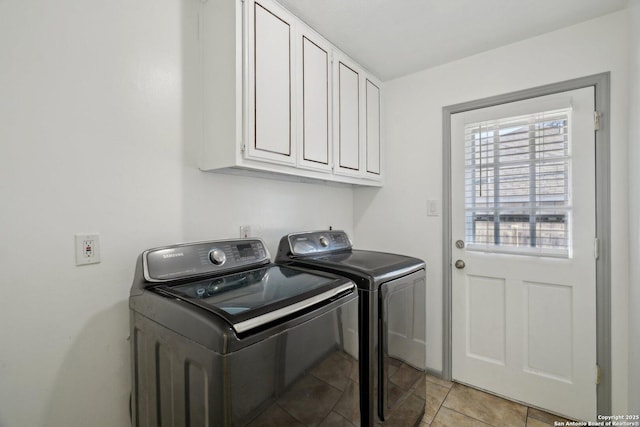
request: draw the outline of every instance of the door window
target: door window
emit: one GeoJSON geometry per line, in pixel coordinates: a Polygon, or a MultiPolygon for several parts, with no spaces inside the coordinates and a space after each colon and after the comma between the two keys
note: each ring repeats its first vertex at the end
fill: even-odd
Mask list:
{"type": "Polygon", "coordinates": [[[465,230],[468,249],[495,252],[503,252],[563,257],[571,257],[571,201],[570,186],[571,156],[570,131],[571,109],[567,108],[466,124],[464,132],[465,144],[465,230]]]}

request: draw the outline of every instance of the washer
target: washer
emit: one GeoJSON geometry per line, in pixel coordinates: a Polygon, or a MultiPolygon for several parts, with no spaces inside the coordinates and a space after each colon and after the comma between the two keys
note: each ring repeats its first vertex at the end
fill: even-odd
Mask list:
{"type": "Polygon", "coordinates": [[[347,278],[297,267],[271,264],[267,248],[259,238],[182,244],[147,250],[139,256],[129,300],[130,311],[132,388],[131,411],[133,426],[176,425],[181,426],[312,425],[344,418],[355,425],[359,424],[357,297],[355,284],[347,278]]]}
{"type": "Polygon", "coordinates": [[[359,297],[360,383],[362,425],[418,425],[423,417],[425,409],[424,377],[426,370],[426,267],[421,259],[388,253],[360,250],[354,250],[347,234],[343,231],[323,231],[295,233],[282,237],[275,262],[283,265],[310,268],[319,271],[342,275],[357,284],[359,297]]]}

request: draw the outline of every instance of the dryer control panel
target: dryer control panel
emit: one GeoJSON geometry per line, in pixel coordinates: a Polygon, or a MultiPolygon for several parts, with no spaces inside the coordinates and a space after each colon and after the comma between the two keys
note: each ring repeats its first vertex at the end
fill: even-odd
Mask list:
{"type": "Polygon", "coordinates": [[[270,256],[263,241],[259,239],[240,239],[238,240],[229,240],[202,242],[170,246],[147,250],[143,254],[144,277],[149,282],[164,282],[205,275],[214,275],[240,269],[245,269],[270,263],[270,256]]]}
{"type": "Polygon", "coordinates": [[[339,251],[349,250],[353,247],[348,235],[343,231],[337,230],[320,231],[299,233],[287,235],[290,253],[294,256],[314,255],[339,251]]]}

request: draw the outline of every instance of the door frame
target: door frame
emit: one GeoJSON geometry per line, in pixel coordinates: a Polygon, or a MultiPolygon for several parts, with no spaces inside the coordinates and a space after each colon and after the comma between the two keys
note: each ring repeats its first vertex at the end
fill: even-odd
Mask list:
{"type": "Polygon", "coordinates": [[[596,386],[598,414],[607,415],[611,414],[611,247],[610,149],[610,72],[584,77],[467,102],[443,107],[443,292],[443,339],[442,378],[448,380],[452,380],[452,276],[451,271],[452,261],[451,200],[451,115],[477,109],[588,87],[595,87],[595,108],[600,114],[600,127],[595,133],[596,211],[596,236],[598,240],[598,257],[596,261],[596,361],[600,369],[600,383],[596,386]]]}

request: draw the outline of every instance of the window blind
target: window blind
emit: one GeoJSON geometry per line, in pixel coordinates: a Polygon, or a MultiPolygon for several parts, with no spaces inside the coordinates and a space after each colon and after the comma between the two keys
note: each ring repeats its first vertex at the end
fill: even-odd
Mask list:
{"type": "Polygon", "coordinates": [[[571,207],[570,182],[571,153],[570,146],[570,108],[473,123],[465,125],[465,203],[466,239],[468,243],[484,250],[530,253],[554,256],[569,256],[571,207]]]}

